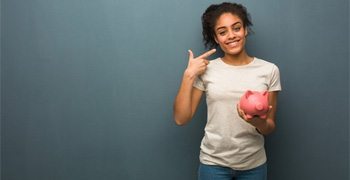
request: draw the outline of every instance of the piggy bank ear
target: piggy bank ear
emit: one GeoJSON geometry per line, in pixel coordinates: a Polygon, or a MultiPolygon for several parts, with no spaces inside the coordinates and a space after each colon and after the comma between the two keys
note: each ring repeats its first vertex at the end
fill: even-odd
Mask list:
{"type": "Polygon", "coordinates": [[[247,90],[245,94],[246,99],[247,98],[254,93],[250,90],[247,90]]]}
{"type": "Polygon", "coordinates": [[[263,97],[267,99],[268,99],[269,95],[268,91],[264,91],[263,93],[263,97]]]}

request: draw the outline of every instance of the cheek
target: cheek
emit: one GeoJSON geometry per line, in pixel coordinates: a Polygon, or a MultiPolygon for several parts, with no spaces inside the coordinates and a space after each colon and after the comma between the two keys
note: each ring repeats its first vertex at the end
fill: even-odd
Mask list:
{"type": "Polygon", "coordinates": [[[225,39],[225,37],[221,36],[217,36],[217,43],[222,44],[224,43],[225,39]]]}
{"type": "Polygon", "coordinates": [[[243,30],[240,32],[240,37],[243,38],[245,38],[247,34],[247,31],[243,30]]]}

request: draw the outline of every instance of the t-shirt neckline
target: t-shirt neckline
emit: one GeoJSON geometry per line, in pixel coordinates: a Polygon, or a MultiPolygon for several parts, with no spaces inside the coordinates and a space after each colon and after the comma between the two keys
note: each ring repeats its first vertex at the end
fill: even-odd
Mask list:
{"type": "Polygon", "coordinates": [[[236,65],[238,66],[234,65],[231,65],[224,62],[220,56],[219,58],[219,62],[227,67],[232,68],[244,68],[252,65],[256,61],[256,57],[253,57],[253,60],[247,64],[243,65],[236,65]]]}

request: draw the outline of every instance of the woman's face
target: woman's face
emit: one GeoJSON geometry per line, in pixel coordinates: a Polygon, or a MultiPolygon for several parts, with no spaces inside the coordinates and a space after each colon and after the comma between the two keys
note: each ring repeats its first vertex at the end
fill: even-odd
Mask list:
{"type": "Polygon", "coordinates": [[[215,40],[219,45],[223,51],[227,54],[233,55],[237,55],[243,51],[244,49],[246,38],[245,38],[247,34],[248,33],[246,28],[244,28],[242,20],[237,16],[230,13],[223,13],[218,19],[214,28],[215,34],[215,40]]]}

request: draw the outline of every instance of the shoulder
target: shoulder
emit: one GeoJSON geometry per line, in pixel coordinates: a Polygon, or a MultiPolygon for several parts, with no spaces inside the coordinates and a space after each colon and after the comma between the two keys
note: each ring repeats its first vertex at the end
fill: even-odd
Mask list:
{"type": "Polygon", "coordinates": [[[275,64],[269,61],[265,60],[255,57],[255,64],[262,67],[269,69],[274,69],[272,70],[277,69],[278,71],[278,66],[275,64]]]}
{"type": "Polygon", "coordinates": [[[215,58],[217,59],[209,60],[209,64],[207,66],[205,73],[201,75],[201,78],[204,79],[210,77],[214,74],[216,74],[222,72],[223,67],[221,62],[220,59],[221,58],[215,58]]]}
{"type": "Polygon", "coordinates": [[[220,58],[215,58],[217,59],[210,60],[209,66],[210,65],[215,66],[220,65],[221,61],[220,58]]]}
{"type": "Polygon", "coordinates": [[[255,57],[255,61],[257,64],[269,66],[277,66],[275,64],[269,61],[255,57]]]}
{"type": "Polygon", "coordinates": [[[222,63],[220,59],[221,58],[215,58],[217,59],[209,60],[209,63],[207,67],[209,69],[218,69],[222,68],[222,63]]]}

